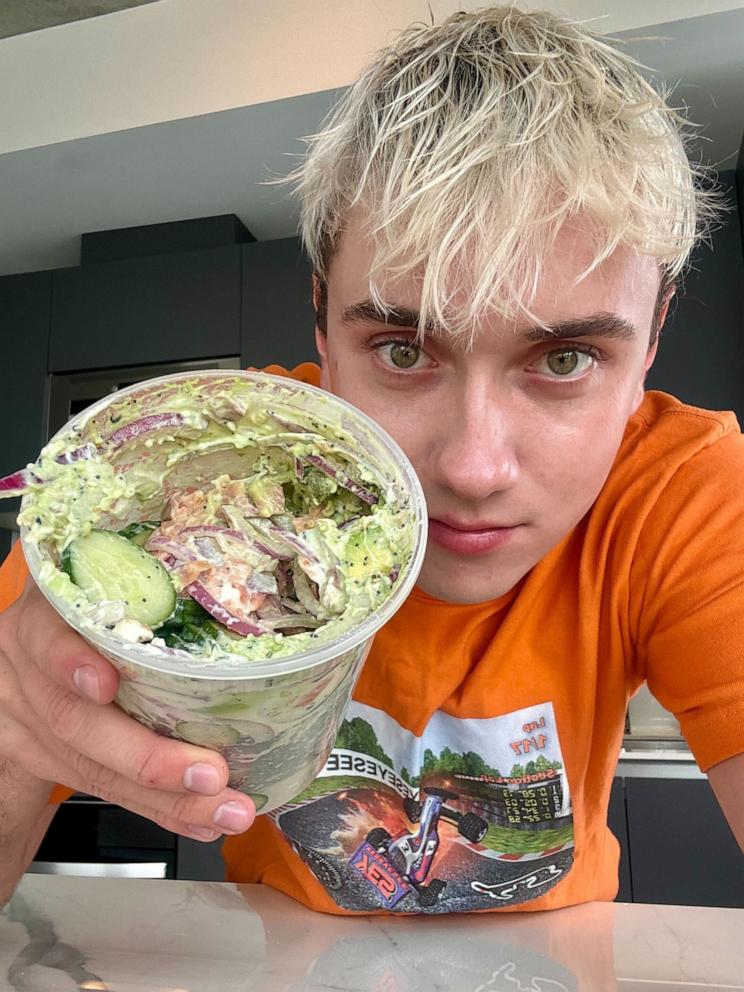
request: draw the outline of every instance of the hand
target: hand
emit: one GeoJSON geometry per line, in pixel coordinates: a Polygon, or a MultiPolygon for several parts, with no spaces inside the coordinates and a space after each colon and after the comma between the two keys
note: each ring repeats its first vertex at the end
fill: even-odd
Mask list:
{"type": "Polygon", "coordinates": [[[159,736],[127,716],[113,702],[119,684],[116,669],[81,639],[57,614],[30,578],[20,599],[0,616],[0,764],[7,759],[40,781],[59,783],[117,804],[184,836],[207,841],[246,830],[256,814],[249,797],[227,787],[228,771],[223,756],[212,751],[159,736]]]}

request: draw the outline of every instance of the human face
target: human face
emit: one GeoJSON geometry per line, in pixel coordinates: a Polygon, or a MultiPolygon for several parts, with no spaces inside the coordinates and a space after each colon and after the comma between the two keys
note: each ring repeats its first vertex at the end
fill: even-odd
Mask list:
{"type": "Polygon", "coordinates": [[[415,277],[392,278],[382,283],[383,298],[402,317],[401,326],[374,313],[368,286],[372,249],[361,225],[351,225],[344,234],[330,266],[327,283],[327,334],[317,333],[324,386],[364,411],[396,440],[416,469],[426,496],[431,530],[418,586],[437,599],[462,603],[482,602],[505,594],[583,518],[594,502],[608,476],[628,419],[642,401],[644,377],[656,353],[648,344],[660,276],[654,261],[620,249],[577,286],[573,281],[591,262],[579,228],[561,232],[545,267],[531,312],[561,333],[544,341],[537,326],[491,316],[480,321],[472,349],[454,346],[442,333],[431,332],[420,349],[415,343],[419,294],[415,277]]]}

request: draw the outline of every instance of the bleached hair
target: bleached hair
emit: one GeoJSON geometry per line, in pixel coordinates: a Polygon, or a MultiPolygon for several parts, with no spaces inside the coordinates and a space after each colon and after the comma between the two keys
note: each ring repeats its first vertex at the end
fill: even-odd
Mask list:
{"type": "Polygon", "coordinates": [[[621,244],[658,259],[662,287],[676,283],[698,238],[704,237],[721,204],[702,167],[689,161],[684,147],[693,125],[641,76],[638,62],[583,25],[546,12],[525,12],[511,6],[455,14],[438,25],[414,24],[378,54],[333,110],[318,133],[307,138],[308,154],[289,178],[301,200],[301,236],[317,275],[324,282],[351,209],[360,208],[376,248],[370,272],[371,297],[383,312],[390,312],[382,292],[383,277],[413,274],[421,282],[420,329],[436,326],[470,341],[479,317],[489,311],[511,319],[528,312],[537,290],[543,261],[563,223],[582,218],[592,246],[593,262],[579,277],[583,279],[621,244]]]}

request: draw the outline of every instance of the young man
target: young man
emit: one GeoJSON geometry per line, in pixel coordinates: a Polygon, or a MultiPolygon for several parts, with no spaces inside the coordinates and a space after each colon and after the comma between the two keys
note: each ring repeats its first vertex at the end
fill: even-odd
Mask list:
{"type": "MultiPolygon", "coordinates": [[[[228,878],[268,883],[325,912],[433,912],[553,908],[616,894],[618,849],[605,820],[628,698],[644,680],[678,719],[740,842],[744,841],[744,655],[739,619],[744,609],[744,445],[734,416],[697,410],[643,388],[675,284],[714,204],[696,188],[672,112],[622,56],[600,38],[554,16],[497,8],[410,30],[380,55],[346,96],[295,177],[303,200],[303,236],[314,265],[320,366],[294,370],[360,406],[399,441],[421,477],[430,510],[430,542],[417,589],[375,641],[334,752],[313,792],[254,824],[248,798],[226,789],[220,756],[155,736],[110,706],[117,680],[109,666],[66,628],[32,587],[0,617],[0,754],[5,755],[5,891],[13,886],[53,814],[48,800],[54,782],[100,795],[183,833],[210,840],[225,832],[228,878]]],[[[2,573],[5,602],[13,601],[21,576],[17,553],[2,573]]]]}

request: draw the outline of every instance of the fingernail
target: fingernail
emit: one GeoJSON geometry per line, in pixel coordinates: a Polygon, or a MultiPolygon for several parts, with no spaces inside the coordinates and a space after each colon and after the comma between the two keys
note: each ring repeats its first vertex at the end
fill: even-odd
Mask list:
{"type": "Polygon", "coordinates": [[[75,670],[73,674],[73,681],[76,687],[81,694],[94,701],[98,702],[100,698],[100,686],[98,674],[95,667],[86,665],[75,670]]]}
{"type": "Polygon", "coordinates": [[[238,800],[222,804],[216,811],[213,818],[214,822],[223,829],[238,833],[247,829],[251,821],[251,816],[246,808],[238,800]]]}
{"type": "Polygon", "coordinates": [[[186,826],[190,833],[200,839],[210,841],[214,840],[219,836],[219,832],[206,828],[190,824],[186,826]]]}
{"type": "Polygon", "coordinates": [[[221,791],[222,783],[221,777],[216,768],[209,764],[200,762],[193,764],[186,769],[183,778],[183,785],[187,790],[206,795],[215,795],[221,791]]]}

